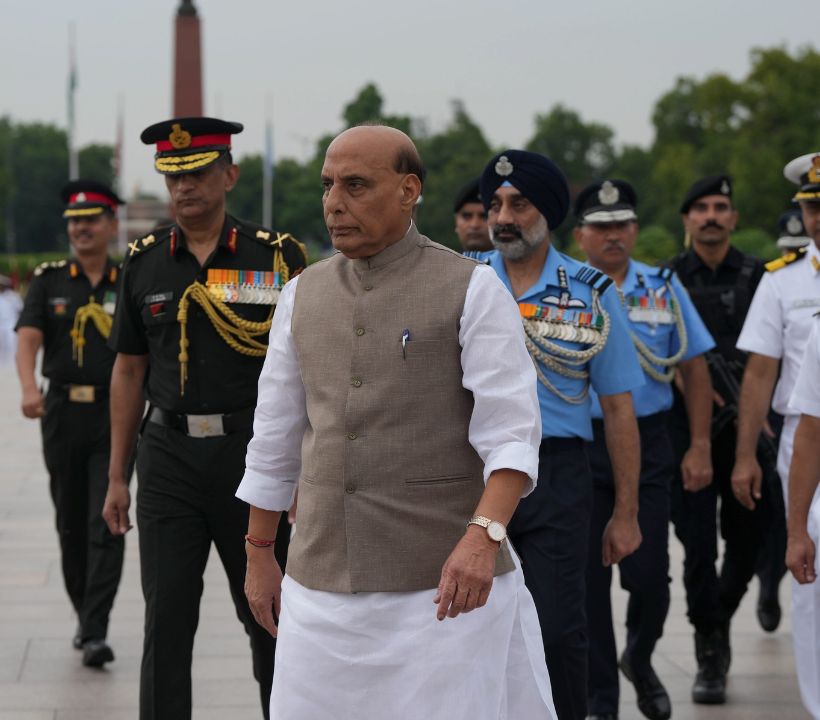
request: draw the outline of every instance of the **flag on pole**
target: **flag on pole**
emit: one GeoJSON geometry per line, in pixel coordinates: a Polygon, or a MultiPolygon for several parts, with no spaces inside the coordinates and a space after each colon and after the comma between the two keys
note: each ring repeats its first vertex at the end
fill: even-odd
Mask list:
{"type": "Polygon", "coordinates": [[[112,159],[113,185],[114,189],[121,197],[123,193],[122,180],[123,163],[122,158],[123,136],[123,102],[121,94],[118,98],[116,136],[112,159]]]}
{"type": "Polygon", "coordinates": [[[67,133],[69,164],[69,180],[77,179],[79,175],[79,165],[75,142],[75,93],[78,82],[77,77],[74,25],[72,22],[69,27],[69,69],[67,93],[67,116],[68,126],[67,133]]]}
{"type": "Polygon", "coordinates": [[[263,162],[263,218],[262,225],[268,228],[272,228],[273,202],[273,182],[274,164],[273,133],[272,122],[269,115],[266,121],[265,144],[265,156],[263,162]]]}

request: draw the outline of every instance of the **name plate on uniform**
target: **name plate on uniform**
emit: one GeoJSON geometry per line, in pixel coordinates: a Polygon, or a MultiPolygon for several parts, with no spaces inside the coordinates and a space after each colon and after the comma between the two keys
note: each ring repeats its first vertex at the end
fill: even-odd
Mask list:
{"type": "Polygon", "coordinates": [[[71,402],[82,403],[93,403],[95,400],[95,386],[79,385],[69,385],[69,399],[71,402]]]}
{"type": "Polygon", "coordinates": [[[236,303],[266,305],[277,305],[282,285],[281,273],[269,271],[235,270],[213,268],[208,270],[206,286],[211,294],[217,299],[225,303],[236,303]]]}
{"type": "Polygon", "coordinates": [[[567,308],[551,307],[527,303],[519,303],[519,311],[523,319],[529,321],[529,326],[541,337],[585,344],[593,344],[599,340],[604,323],[604,317],[597,313],[581,311],[567,308]]]}
{"type": "Polygon", "coordinates": [[[223,416],[220,414],[213,414],[209,415],[186,415],[188,428],[187,433],[190,437],[201,438],[220,436],[225,435],[223,423],[223,416]]]}

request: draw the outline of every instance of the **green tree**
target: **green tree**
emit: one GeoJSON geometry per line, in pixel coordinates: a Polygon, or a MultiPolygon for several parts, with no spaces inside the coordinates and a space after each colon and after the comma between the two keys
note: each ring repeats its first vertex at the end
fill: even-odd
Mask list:
{"type": "Polygon", "coordinates": [[[465,183],[479,176],[492,151],[480,127],[472,120],[461,101],[455,99],[452,103],[453,117],[447,127],[440,133],[418,140],[417,145],[428,171],[423,193],[423,201],[418,213],[417,222],[420,229],[435,241],[459,249],[457,238],[454,233],[454,216],[452,206],[456,194],[465,183]]]}
{"type": "Polygon", "coordinates": [[[60,196],[60,190],[67,180],[68,158],[66,135],[64,131],[52,125],[34,123],[13,125],[11,129],[12,150],[9,165],[11,169],[11,215],[16,239],[16,248],[18,252],[42,251],[68,248],[65,233],[65,222],[62,218],[63,205],[60,196]]]}
{"type": "Polygon", "coordinates": [[[614,134],[611,128],[599,123],[586,123],[576,111],[567,108],[561,104],[556,104],[549,113],[536,115],[534,136],[526,143],[526,149],[546,155],[558,164],[565,173],[573,195],[594,180],[608,173],[612,167],[616,156],[613,140],[614,134]]]}
{"type": "Polygon", "coordinates": [[[238,182],[227,197],[228,211],[233,215],[239,218],[260,224],[262,220],[263,194],[263,157],[258,154],[243,156],[238,162],[240,172],[238,182]]]}
{"type": "Polygon", "coordinates": [[[114,184],[113,149],[111,145],[94,143],[84,147],[78,151],[78,160],[80,177],[89,179],[93,179],[106,184],[112,188],[114,184]]]}
{"type": "Polygon", "coordinates": [[[358,95],[349,103],[345,107],[342,114],[346,128],[367,123],[377,123],[392,126],[411,136],[412,121],[409,116],[399,115],[388,115],[383,113],[383,98],[375,84],[370,83],[359,91],[358,95]]]}
{"type": "Polygon", "coordinates": [[[737,230],[732,236],[732,244],[742,251],[750,254],[765,260],[770,260],[780,256],[780,251],[776,244],[775,239],[769,234],[762,230],[755,228],[737,230]]]}
{"type": "Polygon", "coordinates": [[[640,229],[632,255],[636,259],[651,265],[657,265],[678,253],[678,242],[672,233],[662,226],[652,225],[640,229]]]}

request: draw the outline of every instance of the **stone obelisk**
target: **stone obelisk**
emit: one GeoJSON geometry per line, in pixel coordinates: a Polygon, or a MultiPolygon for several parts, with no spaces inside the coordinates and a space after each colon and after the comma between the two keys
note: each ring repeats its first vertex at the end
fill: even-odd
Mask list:
{"type": "Polygon", "coordinates": [[[200,19],[192,0],[181,0],[176,16],[173,115],[175,117],[203,116],[200,26],[200,19]]]}

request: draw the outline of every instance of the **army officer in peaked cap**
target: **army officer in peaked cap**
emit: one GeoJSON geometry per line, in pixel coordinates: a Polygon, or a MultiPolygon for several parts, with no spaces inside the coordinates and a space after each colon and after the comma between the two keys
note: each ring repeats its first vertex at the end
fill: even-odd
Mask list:
{"type": "MultiPolygon", "coordinates": [[[[240,172],[231,157],[231,137],[243,129],[239,123],[199,117],[175,119],[153,125],[142,132],[143,143],[156,145],[155,168],[164,176],[176,222],[130,244],[124,270],[123,289],[109,345],[117,352],[112,379],[112,446],[109,487],[104,512],[111,531],[123,535],[129,528],[130,496],[123,472],[140,430],[136,464],[140,483],[137,506],[143,591],[146,603],[145,630],[140,689],[140,720],[185,720],[191,716],[191,660],[206,562],[213,543],[225,568],[236,611],[249,636],[263,711],[267,717],[275,647],[274,640],[253,619],[244,595],[245,561],[242,539],[247,526],[248,508],[233,496],[241,479],[271,319],[282,285],[305,267],[305,251],[290,237],[226,215],[226,196],[236,184],[240,172]],[[143,386],[150,406],[144,418],[143,386]]],[[[283,534],[278,561],[283,563],[288,534],[283,534]]]]}
{"type": "MultiPolygon", "coordinates": [[[[106,346],[120,285],[119,268],[108,255],[109,243],[117,236],[117,208],[124,203],[108,186],[93,180],[81,179],[69,182],[62,190],[72,258],[37,266],[17,326],[18,340],[17,367],[22,390],[22,412],[28,418],[41,418],[44,456],[50,477],[50,489],[55,508],[65,586],[79,619],[74,641],[75,648],[83,650],[83,664],[97,668],[115,658],[106,641],[109,618],[121,575],[124,545],[122,536],[110,533],[100,515],[106,491],[110,441],[109,426],[108,387],[115,355],[106,346]],[[35,382],[36,353],[43,347],[42,374],[50,383],[45,398],[35,382]]],[[[124,466],[123,481],[128,477],[124,466]]]]}
{"type": "Polygon", "coordinates": [[[529,351],[536,366],[542,427],[537,488],[520,503],[509,526],[509,536],[521,557],[525,578],[537,606],[557,714],[563,720],[584,719],[587,712],[587,629],[585,607],[585,573],[593,488],[585,441],[592,440],[590,387],[598,391],[606,421],[607,441],[614,470],[615,502],[601,542],[601,561],[610,566],[633,552],[641,544],[637,518],[639,441],[630,392],[644,381],[612,281],[603,272],[568,257],[551,246],[549,233],[563,221],[569,206],[569,190],[562,171],[546,157],[532,152],[508,150],[492,158],[481,175],[481,195],[488,217],[494,250],[486,258],[518,303],[529,351]]]}
{"type": "Polygon", "coordinates": [[[587,575],[587,612],[590,630],[589,696],[590,718],[608,720],[618,717],[618,665],[635,686],[639,710],[651,720],[664,720],[672,715],[669,696],[651,666],[651,655],[662,634],[670,600],[669,583],[668,527],[670,516],[670,491],[674,468],[673,453],[666,419],[673,402],[672,382],[677,367],[684,375],[692,441],[682,462],[686,485],[700,485],[712,479],[709,445],[712,393],[704,352],[715,345],[688,296],[670,269],[652,267],[631,258],[638,231],[635,189],[624,180],[606,179],[585,187],[574,201],[577,226],[573,235],[591,264],[612,278],[622,299],[621,305],[645,376],[645,384],[632,392],[640,432],[641,470],[639,493],[639,522],[643,541],[639,549],[619,563],[621,584],[629,593],[626,644],[619,663],[616,651],[610,595],[612,569],[601,564],[598,547],[613,506],[612,468],[606,445],[602,410],[594,389],[592,410],[594,439],[589,448],[594,481],[594,494],[587,575]]]}

